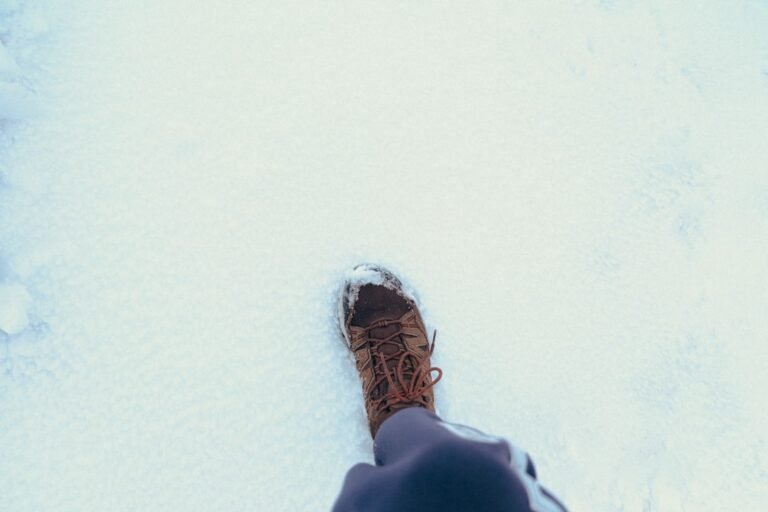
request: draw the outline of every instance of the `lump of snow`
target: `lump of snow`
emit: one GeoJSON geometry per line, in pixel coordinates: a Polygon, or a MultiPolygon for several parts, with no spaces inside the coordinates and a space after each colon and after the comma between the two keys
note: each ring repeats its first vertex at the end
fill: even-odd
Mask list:
{"type": "Polygon", "coordinates": [[[0,284],[0,331],[10,335],[18,334],[24,330],[29,324],[28,313],[28,309],[32,302],[31,297],[27,291],[22,285],[16,284],[0,284]]]}

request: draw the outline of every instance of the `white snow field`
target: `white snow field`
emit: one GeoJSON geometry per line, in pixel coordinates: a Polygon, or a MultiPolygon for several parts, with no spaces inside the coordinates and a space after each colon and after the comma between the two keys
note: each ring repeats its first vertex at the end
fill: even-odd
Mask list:
{"type": "Polygon", "coordinates": [[[435,363],[446,373],[435,393],[444,418],[507,437],[532,453],[543,482],[575,511],[760,511],[768,508],[768,3],[763,0],[608,0],[504,2],[476,0],[208,1],[1,0],[0,13],[0,511],[328,511],[351,464],[373,461],[357,374],[335,327],[336,291],[347,269],[364,260],[388,265],[418,290],[428,323],[438,331],[435,363]]]}

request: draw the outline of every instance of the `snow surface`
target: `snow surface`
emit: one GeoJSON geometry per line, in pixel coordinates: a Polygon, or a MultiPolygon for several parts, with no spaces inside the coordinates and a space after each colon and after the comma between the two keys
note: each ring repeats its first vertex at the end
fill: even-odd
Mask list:
{"type": "Polygon", "coordinates": [[[509,438],[533,453],[543,481],[576,511],[758,511],[768,504],[768,7],[762,0],[461,2],[429,0],[154,2],[0,0],[0,287],[0,416],[0,511],[329,510],[349,466],[372,458],[357,376],[334,323],[335,300],[343,273],[360,261],[383,262],[418,289],[429,325],[438,329],[435,363],[446,371],[436,395],[445,418],[509,438]]]}

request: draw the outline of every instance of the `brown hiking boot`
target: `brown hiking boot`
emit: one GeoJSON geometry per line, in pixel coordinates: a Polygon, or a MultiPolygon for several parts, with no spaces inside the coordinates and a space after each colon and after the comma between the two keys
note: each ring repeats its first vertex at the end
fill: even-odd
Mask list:
{"type": "Polygon", "coordinates": [[[386,269],[372,265],[359,265],[348,274],[339,305],[339,321],[344,338],[353,354],[361,377],[365,404],[372,437],[386,419],[401,409],[412,407],[423,407],[434,412],[434,397],[432,387],[442,378],[442,370],[430,366],[430,356],[434,348],[434,335],[431,345],[428,339],[425,327],[414,298],[404,290],[401,281],[386,269]],[[438,375],[433,381],[431,373],[436,371],[438,375]]]}

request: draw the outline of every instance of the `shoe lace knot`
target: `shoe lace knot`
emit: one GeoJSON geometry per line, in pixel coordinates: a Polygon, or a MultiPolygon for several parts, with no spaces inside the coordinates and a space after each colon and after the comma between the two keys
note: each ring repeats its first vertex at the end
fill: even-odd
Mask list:
{"type": "Polygon", "coordinates": [[[402,321],[385,319],[373,323],[366,328],[365,336],[370,348],[376,378],[368,390],[371,404],[376,411],[383,412],[398,404],[414,405],[428,407],[432,406],[427,392],[442,379],[443,371],[439,367],[430,367],[430,357],[435,349],[436,331],[433,332],[431,344],[428,340],[423,352],[411,351],[403,338],[418,336],[410,326],[404,325],[402,321]],[[374,331],[383,329],[387,332],[383,337],[374,336],[374,331]],[[394,325],[398,326],[390,331],[384,328],[394,325]],[[435,371],[437,375],[433,378],[435,371]]]}

